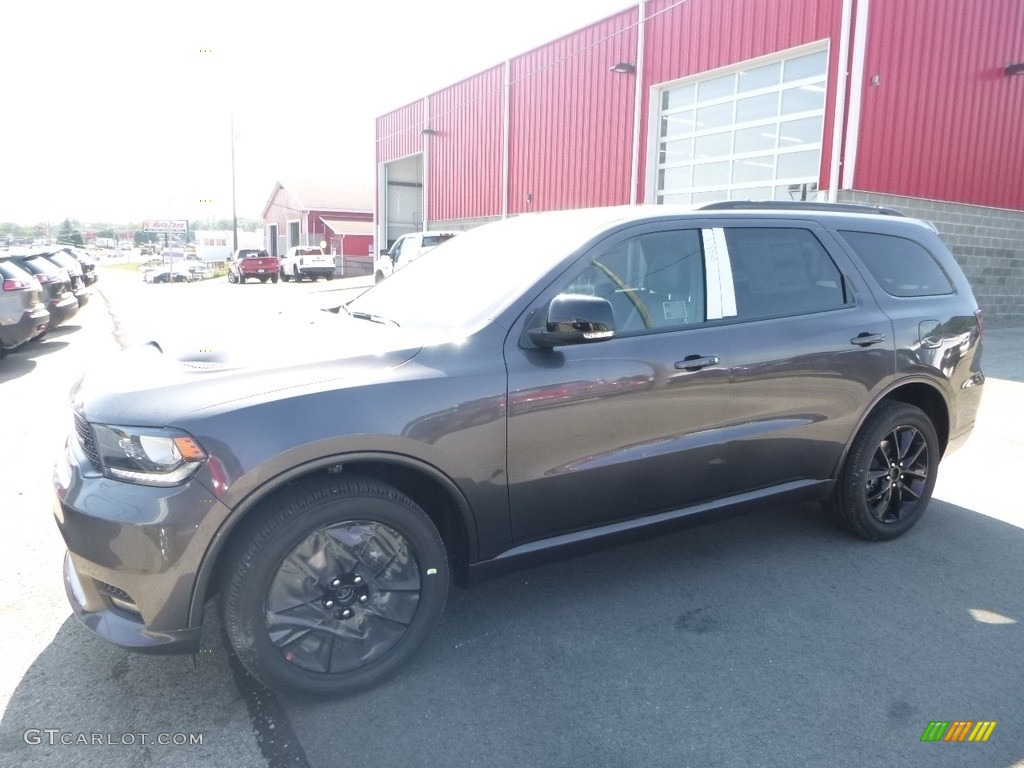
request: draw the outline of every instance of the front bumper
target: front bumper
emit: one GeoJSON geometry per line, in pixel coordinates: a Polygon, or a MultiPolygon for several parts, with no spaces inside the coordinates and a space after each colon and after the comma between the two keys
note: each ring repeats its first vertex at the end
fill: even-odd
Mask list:
{"type": "Polygon", "coordinates": [[[64,565],[65,588],[74,613],[90,629],[110,642],[137,651],[161,653],[188,653],[197,651],[200,626],[189,626],[197,574],[210,542],[229,510],[196,478],[181,486],[166,488],[140,486],[108,479],[95,469],[72,433],[54,469],[55,502],[53,515],[69,550],[64,565]]]}

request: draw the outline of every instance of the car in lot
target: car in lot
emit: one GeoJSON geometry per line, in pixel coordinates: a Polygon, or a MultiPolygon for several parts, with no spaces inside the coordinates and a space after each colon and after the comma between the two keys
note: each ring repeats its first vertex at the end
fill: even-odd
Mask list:
{"type": "Polygon", "coordinates": [[[77,249],[71,246],[63,246],[63,252],[74,258],[80,265],[84,282],[86,286],[92,286],[98,279],[98,275],[96,271],[97,260],[95,256],[85,250],[77,249]]]}
{"type": "Polygon", "coordinates": [[[280,263],[278,259],[272,256],[264,249],[257,249],[243,248],[236,251],[233,256],[229,269],[229,283],[244,284],[248,278],[258,279],[262,284],[270,280],[275,283],[279,281],[280,263]]]}
{"type": "Polygon", "coordinates": [[[172,267],[163,266],[145,270],[144,275],[144,281],[155,284],[166,283],[184,283],[193,281],[193,274],[185,264],[177,264],[172,267]]]}
{"type": "Polygon", "coordinates": [[[333,257],[325,253],[321,248],[312,246],[293,246],[288,249],[285,256],[280,259],[279,274],[282,281],[287,282],[293,279],[298,282],[305,278],[315,282],[321,277],[331,281],[334,277],[335,267],[333,257]]]}
{"type": "Polygon", "coordinates": [[[39,254],[59,268],[67,271],[70,282],[70,288],[72,293],[78,301],[80,307],[85,306],[89,300],[90,292],[87,287],[82,266],[80,262],[61,248],[43,250],[39,254]]]}
{"type": "Polygon", "coordinates": [[[66,270],[57,266],[41,255],[9,255],[8,259],[35,277],[43,288],[43,302],[50,315],[49,323],[43,334],[63,324],[76,315],[79,309],[79,302],[71,291],[71,280],[66,270]]]}
{"type": "Polygon", "coordinates": [[[249,321],[235,343],[156,340],[86,374],[71,392],[75,427],[55,470],[55,518],[68,547],[63,576],[74,613],[94,632],[122,646],[147,651],[195,651],[205,602],[219,592],[224,626],[239,660],[268,686],[318,694],[349,693],[377,683],[411,657],[440,618],[451,581],[463,586],[514,568],[740,511],[805,501],[820,501],[835,524],[866,540],[889,540],[907,532],[926,511],[941,458],[961,444],[972,431],[985,380],[981,367],[983,320],[969,283],[931,226],[884,210],[842,205],[766,203],[705,211],[646,206],[530,214],[471,229],[319,319],[275,317],[270,329],[291,342],[268,356],[266,333],[249,321]]]}
{"type": "Polygon", "coordinates": [[[214,276],[214,272],[209,267],[209,266],[201,262],[187,261],[186,263],[186,267],[190,274],[193,281],[203,280],[208,279],[214,276]]]}
{"type": "Polygon", "coordinates": [[[9,260],[0,258],[0,357],[42,333],[46,330],[49,322],[49,313],[42,302],[42,286],[35,277],[9,260]]]}
{"type": "Polygon", "coordinates": [[[444,231],[410,233],[400,236],[392,245],[390,249],[382,250],[374,265],[375,282],[380,282],[394,272],[445,242],[456,236],[458,232],[444,231]]]}

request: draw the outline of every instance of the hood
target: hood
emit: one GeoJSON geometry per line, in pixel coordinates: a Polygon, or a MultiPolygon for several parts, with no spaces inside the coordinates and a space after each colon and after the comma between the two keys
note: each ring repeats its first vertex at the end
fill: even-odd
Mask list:
{"type": "Polygon", "coordinates": [[[232,328],[187,333],[176,330],[172,340],[160,337],[95,363],[74,386],[71,396],[74,407],[92,422],[136,426],[167,426],[200,412],[230,409],[244,402],[254,403],[386,378],[387,372],[415,357],[423,345],[413,335],[397,327],[322,311],[250,316],[232,328]]]}

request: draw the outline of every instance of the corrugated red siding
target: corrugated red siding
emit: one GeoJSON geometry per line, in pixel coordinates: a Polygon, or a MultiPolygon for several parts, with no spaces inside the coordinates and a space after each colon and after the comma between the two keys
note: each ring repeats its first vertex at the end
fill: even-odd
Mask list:
{"type": "MultiPolygon", "coordinates": [[[[830,39],[829,82],[825,111],[820,187],[827,187],[830,151],[841,23],[842,0],[690,0],[681,4],[676,0],[649,0],[646,5],[644,78],[647,84],[656,85],[824,39],[830,39]]],[[[643,201],[646,184],[643,176],[648,154],[649,91],[645,91],[641,140],[641,175],[637,198],[643,201]]]]}
{"type": "Polygon", "coordinates": [[[858,189],[899,195],[1024,210],[1024,76],[1006,77],[1003,71],[1007,63],[1024,61],[1024,0],[871,0],[861,130],[854,184],[858,189]],[[879,86],[869,85],[872,75],[880,76],[879,86]]]}
{"type": "Polygon", "coordinates": [[[636,62],[636,11],[634,7],[512,60],[510,98],[509,213],[628,203],[629,195],[635,76],[610,73],[609,68],[617,62],[636,62]]]}
{"type": "Polygon", "coordinates": [[[427,216],[430,221],[458,218],[496,216],[501,214],[501,194],[503,66],[498,66],[450,87],[429,97],[429,127],[439,133],[424,138],[429,142],[428,179],[429,198],[427,216]]]}
{"type": "Polygon", "coordinates": [[[378,164],[410,155],[422,151],[423,145],[421,131],[424,127],[423,101],[419,100],[377,118],[376,125],[376,158],[378,164]]]}

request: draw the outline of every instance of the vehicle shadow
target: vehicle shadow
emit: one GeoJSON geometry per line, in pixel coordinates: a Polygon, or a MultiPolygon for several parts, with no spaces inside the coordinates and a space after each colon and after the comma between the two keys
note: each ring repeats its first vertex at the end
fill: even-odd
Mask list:
{"type": "Polygon", "coordinates": [[[1024,530],[937,500],[921,523],[901,540],[873,544],[853,539],[827,526],[816,505],[770,510],[501,578],[469,592],[453,591],[439,632],[394,680],[354,698],[334,701],[281,697],[312,765],[331,765],[342,736],[325,724],[371,721],[373,728],[344,730],[344,751],[348,763],[361,766],[416,765],[427,754],[445,754],[448,764],[501,766],[746,765],[781,766],[960,765],[964,755],[920,742],[931,720],[995,720],[999,723],[981,758],[986,765],[1010,765],[1024,756],[1024,724],[1020,717],[1024,645],[1024,530]],[[382,749],[382,734],[401,734],[382,749]]]}
{"type": "Polygon", "coordinates": [[[0,384],[16,379],[29,373],[37,367],[37,363],[31,358],[18,353],[22,350],[8,352],[0,361],[0,384]]]}
{"type": "Polygon", "coordinates": [[[44,339],[30,341],[7,353],[0,362],[0,383],[18,378],[29,373],[37,367],[36,359],[56,352],[68,346],[70,342],[48,337],[44,339]]]}
{"type": "Polygon", "coordinates": [[[264,764],[254,738],[246,706],[234,684],[215,615],[210,616],[202,652],[195,656],[146,656],[125,651],[95,637],[70,615],[19,682],[0,721],[0,766],[43,766],[85,764],[117,767],[194,765],[245,766],[264,764]],[[201,734],[202,744],[181,744],[179,734],[201,734]],[[156,743],[160,734],[167,734],[168,745],[156,743]],[[55,730],[54,736],[41,730],[55,730]]]}
{"type": "Polygon", "coordinates": [[[66,324],[50,330],[46,333],[48,338],[58,338],[75,332],[80,330],[82,326],[78,324],[66,324]]]}

